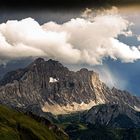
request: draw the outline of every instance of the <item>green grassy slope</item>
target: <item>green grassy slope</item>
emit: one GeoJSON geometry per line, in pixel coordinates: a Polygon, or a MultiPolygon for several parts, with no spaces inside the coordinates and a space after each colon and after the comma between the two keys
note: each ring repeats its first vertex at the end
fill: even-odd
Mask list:
{"type": "Polygon", "coordinates": [[[68,139],[67,136],[63,135],[64,134],[55,133],[46,126],[38,122],[30,117],[25,115],[22,113],[17,112],[12,109],[10,109],[4,106],[0,105],[0,140],[66,140],[68,139]]]}

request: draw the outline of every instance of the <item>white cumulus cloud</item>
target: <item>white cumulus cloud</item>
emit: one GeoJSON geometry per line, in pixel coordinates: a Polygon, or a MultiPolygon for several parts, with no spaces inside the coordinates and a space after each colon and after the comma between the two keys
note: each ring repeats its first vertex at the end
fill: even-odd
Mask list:
{"type": "Polygon", "coordinates": [[[123,62],[132,62],[140,58],[140,53],[139,49],[135,46],[129,46],[121,42],[117,39],[118,35],[128,33],[129,22],[116,13],[110,11],[115,11],[113,10],[108,11],[103,14],[98,14],[95,16],[91,15],[93,10],[87,9],[84,13],[84,17],[73,19],[69,21],[62,24],[58,24],[54,22],[48,22],[41,25],[38,22],[31,18],[27,18],[19,21],[15,20],[10,20],[5,23],[0,24],[0,62],[3,60],[7,61],[13,59],[29,57],[43,57],[55,59],[68,64],[80,64],[84,63],[94,65],[101,64],[103,59],[109,57],[115,60],[119,59],[123,62]],[[84,18],[86,14],[88,14],[88,18],[84,18]]]}

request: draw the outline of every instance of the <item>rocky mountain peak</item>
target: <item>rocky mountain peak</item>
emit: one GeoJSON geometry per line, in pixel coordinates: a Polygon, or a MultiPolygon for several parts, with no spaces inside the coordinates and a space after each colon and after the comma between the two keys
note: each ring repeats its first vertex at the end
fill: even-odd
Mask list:
{"type": "Polygon", "coordinates": [[[34,60],[34,63],[41,63],[46,61],[42,58],[36,58],[38,59],[34,60]]]}
{"type": "Polygon", "coordinates": [[[52,64],[59,63],[58,61],[51,59],[50,60],[49,58],[48,63],[54,63],[52,64]]]}
{"type": "Polygon", "coordinates": [[[86,68],[81,68],[80,71],[82,73],[88,73],[90,71],[86,68]]]}
{"type": "Polygon", "coordinates": [[[36,59],[30,64],[25,68],[21,69],[16,69],[18,70],[11,71],[7,73],[4,76],[0,81],[0,85],[5,85],[9,83],[13,83],[16,79],[16,81],[20,81],[22,79],[26,79],[28,76],[28,78],[32,76],[35,77],[35,76],[42,81],[42,79],[46,77],[46,79],[49,79],[49,77],[60,77],[60,73],[63,73],[65,77],[66,73],[70,73],[69,72],[68,68],[64,67],[62,64],[57,61],[50,59],[47,61],[46,61],[42,58],[38,58],[36,59]]]}
{"type": "Polygon", "coordinates": [[[62,69],[67,70],[65,69],[69,70],[67,68],[63,66],[60,62],[55,60],[49,59],[49,60],[45,62],[47,66],[53,69],[57,69],[61,70],[59,69],[64,70],[62,69]]]}
{"type": "Polygon", "coordinates": [[[35,69],[41,70],[39,71],[41,72],[45,72],[48,71],[46,72],[57,71],[61,71],[59,70],[63,71],[67,71],[65,70],[69,71],[68,70],[67,68],[62,65],[62,64],[57,61],[50,59],[46,61],[42,58],[38,58],[35,60],[34,61],[30,66],[29,64],[29,70],[30,68],[34,70],[35,69]]]}
{"type": "Polygon", "coordinates": [[[120,90],[115,89],[110,89],[106,84],[100,81],[99,74],[93,71],[89,71],[88,69],[84,68],[76,72],[70,70],[59,62],[51,59],[47,61],[41,58],[38,58],[24,69],[20,69],[7,73],[0,82],[0,102],[10,105],[18,107],[26,107],[30,105],[37,104],[46,112],[51,112],[55,114],[62,114],[89,109],[93,106],[100,104],[110,103],[114,103],[127,104],[133,108],[140,109],[140,102],[139,98],[135,97],[128,93],[120,90]]]}

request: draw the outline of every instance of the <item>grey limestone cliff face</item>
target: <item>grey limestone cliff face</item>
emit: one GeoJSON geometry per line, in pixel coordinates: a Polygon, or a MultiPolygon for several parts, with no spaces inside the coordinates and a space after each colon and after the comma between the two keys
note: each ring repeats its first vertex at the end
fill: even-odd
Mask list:
{"type": "MultiPolygon", "coordinates": [[[[133,108],[140,108],[140,100],[136,97],[124,91],[119,90],[115,89],[116,88],[111,89],[104,84],[106,83],[101,82],[98,74],[93,71],[89,71],[89,70],[84,68],[76,72],[70,70],[57,61],[51,60],[46,61],[42,58],[38,58],[24,69],[20,69],[7,73],[0,82],[0,103],[7,104],[11,106],[20,107],[27,107],[30,105],[38,104],[42,108],[46,103],[50,106],[57,105],[60,107],[69,106],[73,107],[73,111],[77,111],[73,106],[76,104],[80,105],[77,107],[80,111],[80,107],[88,110],[87,106],[83,107],[82,106],[86,105],[90,104],[90,108],[91,107],[98,104],[104,104],[108,103],[117,104],[127,104],[133,108]]],[[[52,110],[47,109],[51,112],[52,110]]],[[[53,106],[56,107],[58,106],[53,106]]]]}
{"type": "Polygon", "coordinates": [[[40,58],[36,60],[31,64],[24,69],[21,69],[7,73],[4,77],[0,82],[1,85],[0,90],[0,101],[6,104],[10,104],[14,106],[27,106],[31,104],[38,104],[43,105],[46,101],[50,104],[54,104],[55,103],[63,105],[69,104],[75,102],[79,103],[83,102],[87,103],[91,100],[95,100],[96,98],[94,92],[94,90],[91,79],[92,75],[96,75],[93,71],[89,71],[86,69],[81,69],[81,70],[77,72],[69,71],[68,69],[58,62],[53,60],[44,61],[44,60],[40,58]],[[58,81],[52,82],[50,80],[50,78],[55,79],[58,81]]]}

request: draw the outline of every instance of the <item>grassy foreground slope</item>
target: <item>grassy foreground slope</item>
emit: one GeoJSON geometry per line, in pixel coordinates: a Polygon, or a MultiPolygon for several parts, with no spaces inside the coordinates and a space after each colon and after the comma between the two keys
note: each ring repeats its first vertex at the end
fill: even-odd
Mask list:
{"type": "Polygon", "coordinates": [[[66,136],[61,133],[61,134],[54,132],[51,130],[46,126],[38,122],[30,117],[16,111],[12,109],[6,107],[2,105],[0,105],[0,140],[66,140],[68,139],[67,136],[66,136]]]}

